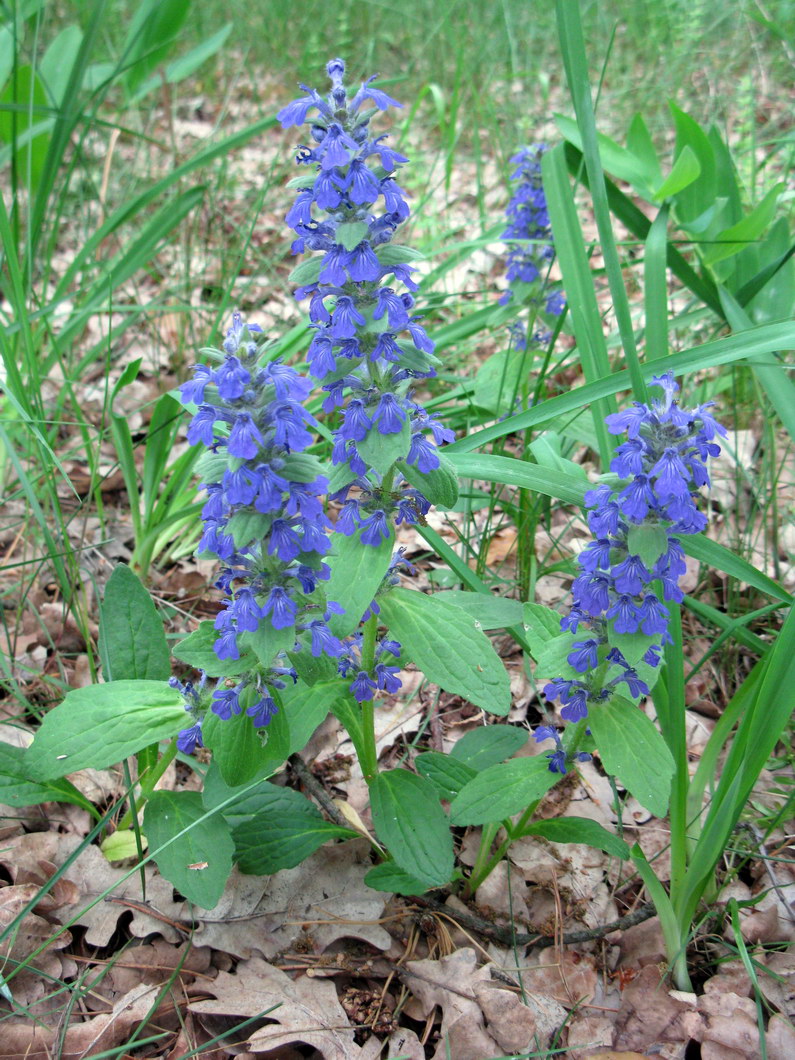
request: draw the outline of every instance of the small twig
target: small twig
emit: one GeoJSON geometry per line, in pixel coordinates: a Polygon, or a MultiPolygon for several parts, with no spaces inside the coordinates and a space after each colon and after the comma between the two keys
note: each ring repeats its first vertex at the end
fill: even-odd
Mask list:
{"type": "Polygon", "coordinates": [[[295,753],[288,759],[288,763],[303,785],[322,807],[329,817],[337,824],[346,828],[350,828],[350,824],[341,813],[324,787],[308,767],[299,754],[295,753]]]}
{"type": "Polygon", "coordinates": [[[559,944],[567,945],[596,940],[616,931],[626,929],[648,920],[657,913],[652,903],[642,906],[635,911],[607,924],[591,929],[587,929],[556,935],[517,933],[508,928],[493,924],[475,915],[463,913],[433,899],[420,896],[411,898],[413,902],[423,907],[442,914],[456,921],[462,926],[485,936],[492,941],[505,945],[532,945],[542,949],[559,944]]]}

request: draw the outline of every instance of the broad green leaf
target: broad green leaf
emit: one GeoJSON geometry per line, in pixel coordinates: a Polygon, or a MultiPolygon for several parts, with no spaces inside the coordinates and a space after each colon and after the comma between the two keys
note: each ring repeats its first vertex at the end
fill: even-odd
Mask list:
{"type": "Polygon", "coordinates": [[[465,734],[455,745],[450,753],[452,758],[460,761],[476,771],[481,771],[508,758],[522,748],[527,742],[529,734],[526,729],[510,725],[489,725],[479,727],[465,734]]]}
{"type": "Polygon", "coordinates": [[[510,348],[493,353],[477,370],[474,386],[474,400],[476,405],[491,412],[495,415],[501,415],[512,408],[518,394],[521,394],[522,381],[528,379],[533,361],[526,352],[510,348]]]}
{"type": "Polygon", "coordinates": [[[100,844],[100,850],[108,862],[119,861],[138,857],[140,839],[140,849],[145,851],[148,847],[148,838],[139,830],[137,835],[132,829],[125,829],[120,831],[116,831],[106,836],[100,844]]]}
{"type": "Polygon", "coordinates": [[[395,769],[378,774],[370,786],[371,809],[374,828],[378,839],[385,845],[400,868],[427,887],[441,886],[450,880],[454,868],[453,844],[447,817],[440,805],[438,793],[431,782],[404,769],[395,769]]]}
{"type": "Polygon", "coordinates": [[[224,818],[219,814],[208,814],[198,792],[155,791],[149,796],[144,813],[144,828],[152,854],[162,875],[171,883],[191,902],[205,909],[212,909],[220,898],[232,868],[234,845],[224,818]]]}
{"type": "Polygon", "coordinates": [[[560,779],[560,775],[550,772],[548,759],[544,755],[516,759],[493,765],[481,772],[461,790],[451,804],[451,824],[456,825],[478,825],[502,821],[523,810],[532,802],[540,798],[560,779]]]}
{"type": "Polygon", "coordinates": [[[250,718],[243,712],[224,720],[211,711],[207,712],[202,727],[203,744],[212,751],[213,761],[218,767],[225,782],[231,786],[240,786],[251,780],[257,773],[265,754],[262,741],[250,718]]]}
{"type": "Polygon", "coordinates": [[[124,68],[123,82],[130,97],[148,75],[161,64],[177,39],[190,7],[190,0],[141,0],[129,24],[121,62],[124,68]]]}
{"type": "Polygon", "coordinates": [[[635,668],[649,648],[654,644],[659,644],[660,636],[648,636],[640,632],[620,634],[615,631],[615,620],[610,620],[607,625],[608,641],[611,647],[617,648],[621,653],[629,666],[635,668]]]}
{"type": "Polygon", "coordinates": [[[774,218],[783,185],[779,183],[770,189],[757,206],[737,223],[719,232],[716,236],[717,244],[707,250],[703,257],[706,265],[714,265],[723,260],[739,253],[746,248],[748,244],[758,239],[774,218]]]}
{"type": "Polygon", "coordinates": [[[288,281],[291,285],[300,286],[304,286],[317,282],[322,266],[322,258],[318,256],[313,256],[299,263],[290,273],[288,277],[288,281]]]}
{"type": "Polygon", "coordinates": [[[421,260],[424,256],[422,252],[412,247],[393,243],[379,245],[376,249],[377,256],[382,265],[390,265],[408,263],[414,261],[421,260]]]}
{"type": "Polygon", "coordinates": [[[279,693],[284,714],[289,724],[290,741],[288,754],[300,751],[306,746],[310,737],[332,710],[336,702],[349,696],[347,682],[335,676],[332,680],[318,682],[310,688],[300,685],[290,685],[279,693]]]}
{"type": "Polygon", "coordinates": [[[457,760],[449,755],[433,751],[421,753],[416,758],[414,764],[418,772],[433,783],[442,799],[452,799],[460,791],[463,786],[476,776],[477,771],[462,761],[457,760]]]}
{"type": "Polygon", "coordinates": [[[358,833],[325,821],[320,813],[308,799],[293,789],[278,787],[266,782],[258,792],[259,808],[254,816],[237,826],[233,833],[238,864],[241,871],[248,874],[265,875],[293,867],[308,857],[326,841],[339,837],[354,837],[358,833]]]}
{"type": "Polygon", "coordinates": [[[100,769],[115,764],[160,740],[173,738],[186,724],[187,716],[180,693],[163,682],[147,680],[124,680],[94,685],[68,692],[63,702],[45,715],[42,724],[25,756],[25,770],[35,780],[49,780],[88,767],[100,769]]]}
{"type": "Polygon", "coordinates": [[[346,609],[343,615],[333,614],[328,624],[332,632],[339,637],[346,636],[357,628],[364,613],[374,598],[388,570],[395,546],[394,531],[376,547],[360,543],[360,531],[349,537],[337,533],[333,540],[333,553],[327,558],[332,574],[324,586],[327,600],[336,602],[346,609]]]}
{"type": "Polygon", "coordinates": [[[537,659],[537,655],[547,643],[561,635],[561,614],[551,609],[533,602],[523,604],[523,621],[526,638],[529,643],[533,657],[537,659]]]}
{"type": "Polygon", "coordinates": [[[665,553],[668,547],[668,536],[665,529],[661,526],[632,524],[627,535],[627,546],[629,554],[639,556],[648,570],[651,572],[659,557],[665,553]]]}
{"type": "MultiPolygon", "coordinates": [[[[83,34],[77,24],[65,27],[52,41],[41,60],[38,71],[52,104],[58,106],[62,103],[65,90],[82,41],[83,34]]],[[[5,80],[0,73],[0,86],[5,80]]]]}
{"type": "Polygon", "coordinates": [[[129,567],[119,564],[113,571],[107,583],[100,610],[99,649],[106,681],[134,680],[167,681],[171,674],[169,652],[163,625],[149,593],[129,567]]]}
{"type": "Polygon", "coordinates": [[[447,590],[438,593],[436,598],[454,605],[467,613],[484,630],[499,629],[521,624],[523,619],[523,606],[521,602],[488,594],[469,592],[461,590],[447,590]]]}
{"type": "Polygon", "coordinates": [[[348,222],[338,225],[335,232],[335,241],[343,246],[347,251],[351,251],[368,236],[369,230],[368,224],[362,221],[356,222],[348,222]]]}
{"type": "MultiPolygon", "coordinates": [[[[568,655],[574,650],[574,646],[578,639],[577,635],[565,630],[545,643],[534,656],[537,664],[537,675],[549,678],[554,678],[570,671],[571,667],[567,660],[568,655]]],[[[581,633],[579,639],[585,639],[581,633]]]]}
{"type": "Polygon", "coordinates": [[[685,145],[675,162],[668,176],[660,185],[653,194],[653,199],[659,202],[676,195],[695,181],[701,175],[701,167],[695,154],[689,146],[685,145]]]}
{"type": "Polygon", "coordinates": [[[398,468],[409,483],[417,489],[430,501],[433,506],[448,509],[453,508],[458,499],[459,489],[459,482],[458,475],[453,465],[447,458],[443,452],[439,452],[439,467],[429,472],[421,472],[417,467],[402,460],[398,462],[398,468]]]}
{"type": "Polygon", "coordinates": [[[458,608],[432,596],[398,587],[381,597],[380,603],[383,620],[402,646],[407,657],[415,662],[429,680],[494,714],[507,714],[511,704],[510,682],[506,669],[486,635],[475,627],[473,620],[458,608]]]}
{"type": "Polygon", "coordinates": [[[576,817],[563,817],[534,822],[528,825],[522,834],[539,835],[553,842],[565,844],[572,843],[583,844],[602,850],[609,855],[618,857],[623,860],[628,860],[630,856],[630,849],[627,843],[622,839],[591,819],[576,817]]]}
{"type": "Polygon", "coordinates": [[[631,794],[647,809],[657,817],[663,817],[667,810],[675,762],[665,741],[654,725],[639,707],[616,695],[606,703],[599,705],[589,712],[588,720],[605,770],[618,778],[631,794]]]}
{"type": "Polygon", "coordinates": [[[36,71],[29,65],[19,65],[15,74],[0,91],[0,141],[9,146],[12,161],[17,170],[18,178],[24,188],[29,183],[34,194],[39,186],[44,169],[53,121],[49,111],[49,105],[45,89],[36,71]]]}
{"type": "Polygon", "coordinates": [[[357,448],[361,456],[368,465],[376,469],[381,476],[385,476],[395,462],[405,460],[411,443],[411,433],[409,420],[407,416],[399,432],[385,434],[381,434],[376,426],[370,429],[365,439],[357,443],[357,448]]]}
{"type": "Polygon", "coordinates": [[[204,670],[210,677],[227,677],[236,676],[249,670],[256,664],[256,658],[252,651],[241,651],[239,660],[220,660],[212,648],[218,637],[212,621],[202,621],[196,630],[171,649],[175,657],[198,670],[204,670]]]}
{"type": "Polygon", "coordinates": [[[249,509],[244,509],[233,514],[224,531],[231,535],[237,549],[243,549],[253,541],[260,541],[266,537],[270,530],[273,521],[271,516],[249,509]]]}
{"type": "Polygon", "coordinates": [[[310,638],[306,635],[302,635],[295,647],[302,649],[288,652],[289,659],[301,682],[310,687],[320,682],[333,681],[337,673],[336,660],[325,654],[316,657],[311,654],[310,647],[310,638]]]}
{"type": "Polygon", "coordinates": [[[0,742],[0,803],[12,807],[20,807],[38,804],[49,801],[71,803],[87,809],[88,801],[67,779],[55,780],[48,783],[40,783],[30,780],[26,772],[27,766],[25,749],[0,742]]]}
{"type": "MultiPolygon", "coordinates": [[[[619,179],[631,184],[638,190],[647,190],[654,182],[658,168],[647,158],[622,146],[600,132],[597,136],[600,158],[605,169],[619,179]]],[[[575,120],[556,113],[553,119],[565,138],[582,151],[583,146],[581,132],[575,120]]]]}
{"type": "Polygon", "coordinates": [[[273,665],[275,657],[280,653],[292,650],[295,644],[295,627],[291,626],[281,629],[274,628],[267,616],[258,626],[256,631],[247,631],[239,635],[238,642],[241,654],[248,650],[252,651],[261,665],[267,667],[273,665]]]}
{"type": "Polygon", "coordinates": [[[416,879],[399,867],[393,860],[375,866],[369,870],[364,879],[365,884],[374,890],[407,895],[422,895],[428,888],[424,883],[416,879]]]}
{"type": "Polygon", "coordinates": [[[284,464],[280,472],[281,475],[291,481],[305,483],[313,482],[319,477],[328,473],[328,467],[314,455],[306,453],[292,453],[283,458],[284,464]]]}

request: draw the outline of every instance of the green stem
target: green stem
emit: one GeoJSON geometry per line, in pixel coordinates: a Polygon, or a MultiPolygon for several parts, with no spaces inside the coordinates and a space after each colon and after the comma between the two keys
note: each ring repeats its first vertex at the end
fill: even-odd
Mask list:
{"type": "MultiPolygon", "coordinates": [[[[369,785],[378,773],[377,756],[374,722],[374,700],[364,700],[361,704],[362,742],[360,763],[365,779],[369,785]]],[[[362,669],[371,674],[374,670],[378,620],[377,616],[373,614],[368,619],[364,626],[363,632],[362,655],[362,669]]]]}
{"type": "MultiPolygon", "coordinates": [[[[474,891],[473,882],[479,880],[484,869],[489,859],[489,853],[500,827],[499,823],[495,822],[483,826],[478,851],[469,880],[467,880],[463,895],[467,898],[471,897],[474,891]]],[[[488,872],[482,878],[487,878],[488,872]]]]}
{"type": "MultiPolygon", "coordinates": [[[[139,781],[140,791],[136,804],[136,810],[140,811],[157,783],[177,754],[176,740],[172,740],[155,767],[139,781]]],[[[132,826],[132,808],[129,808],[121,819],[117,827],[117,832],[132,826]]]]}
{"type": "MultiPolygon", "coordinates": [[[[525,829],[541,801],[537,799],[529,804],[516,824],[512,825],[509,821],[503,821],[501,826],[505,829],[506,837],[491,857],[485,858],[500,825],[488,825],[482,835],[481,844],[476,861],[466,887],[465,894],[470,897],[495,869],[515,840],[522,837],[525,829]],[[489,831],[493,828],[494,832],[489,837],[489,831]]],[[[578,750],[586,733],[587,718],[575,723],[566,747],[567,755],[573,756],[578,750]]]]}
{"type": "Polygon", "coordinates": [[[686,731],[686,716],[681,613],[678,605],[671,604],[669,629],[673,642],[666,650],[666,670],[667,714],[663,728],[663,734],[674,758],[675,770],[672,782],[670,810],[671,851],[671,869],[670,892],[674,910],[679,914],[682,888],[687,868],[687,838],[689,779],[686,731]]]}

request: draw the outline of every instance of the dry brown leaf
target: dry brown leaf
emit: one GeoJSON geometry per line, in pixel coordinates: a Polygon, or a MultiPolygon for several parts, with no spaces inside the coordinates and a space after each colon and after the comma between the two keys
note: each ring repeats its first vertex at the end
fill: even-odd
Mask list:
{"type": "Polygon", "coordinates": [[[660,1046],[667,1043],[681,1043],[700,1036],[703,1026],[702,1016],[690,1005],[679,999],[672,997],[659,966],[650,965],[643,968],[638,976],[624,988],[621,1008],[616,1021],[615,1046],[628,1050],[659,1051],[660,1046]]]}
{"type": "Polygon", "coordinates": [[[278,872],[269,877],[245,877],[234,873],[217,908],[201,918],[201,925],[194,935],[195,942],[244,957],[260,954],[268,958],[288,949],[300,938],[307,952],[319,954],[340,938],[359,938],[382,950],[389,950],[391,938],[379,922],[388,896],[372,890],[364,884],[364,876],[370,868],[369,845],[364,839],[345,843],[323,847],[295,868],[278,872]],[[251,881],[242,896],[238,891],[239,880],[251,881]]]}
{"type": "Polygon", "coordinates": [[[263,1015],[269,1022],[266,1026],[252,1032],[247,1039],[251,1052],[268,1051],[283,1045],[298,1043],[313,1046],[328,1060],[361,1060],[361,1051],[354,1041],[354,1032],[338,999],[334,984],[327,980],[302,977],[296,980],[257,957],[239,963],[236,974],[222,972],[207,989],[216,999],[193,1002],[190,1007],[193,1012],[244,1018],[263,1015]]]}
{"type": "Polygon", "coordinates": [[[420,1002],[424,1015],[429,1016],[436,1005],[443,1011],[439,1045],[432,1060],[444,1060],[452,1056],[459,1060],[476,1060],[499,1055],[499,1043],[486,1031],[484,1016],[474,989],[477,982],[490,980],[488,968],[478,968],[474,949],[466,947],[438,960],[408,961],[405,967],[407,973],[405,981],[415,998],[420,1002]]]}

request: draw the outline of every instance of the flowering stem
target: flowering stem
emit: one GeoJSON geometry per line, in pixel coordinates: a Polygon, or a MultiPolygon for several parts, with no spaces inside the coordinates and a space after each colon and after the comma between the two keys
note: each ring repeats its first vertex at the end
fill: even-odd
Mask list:
{"type": "Polygon", "coordinates": [[[670,607],[669,631],[673,642],[666,648],[666,703],[660,719],[663,733],[674,758],[675,770],[672,782],[670,809],[671,849],[671,879],[670,886],[672,902],[677,913],[678,898],[687,868],[687,814],[689,783],[688,758],[686,738],[686,726],[681,612],[678,604],[670,607]]]}
{"type": "MultiPolygon", "coordinates": [[[[362,701],[361,706],[362,734],[363,740],[361,765],[364,777],[369,785],[378,773],[376,743],[374,725],[374,703],[372,699],[362,701]]],[[[362,669],[371,674],[375,664],[375,653],[378,621],[377,616],[373,614],[368,619],[363,628],[362,656],[362,669]]]]}

